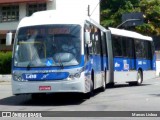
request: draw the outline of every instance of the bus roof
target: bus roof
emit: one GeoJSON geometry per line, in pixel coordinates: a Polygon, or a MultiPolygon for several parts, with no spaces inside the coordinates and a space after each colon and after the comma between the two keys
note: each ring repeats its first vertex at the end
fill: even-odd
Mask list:
{"type": "Polygon", "coordinates": [[[144,40],[152,41],[152,37],[142,35],[142,34],[135,32],[122,29],[113,28],[109,27],[109,30],[111,30],[111,34],[119,36],[129,37],[132,38],[144,40]]]}
{"type": "Polygon", "coordinates": [[[84,23],[85,18],[87,21],[87,19],[89,20],[90,18],[80,13],[81,14],[75,13],[77,14],[72,14],[68,12],[64,12],[69,14],[65,14],[61,12],[54,10],[48,10],[46,11],[42,11],[33,13],[32,16],[23,18],[20,22],[18,26],[18,28],[23,27],[30,26],[39,25],[60,24],[80,24],[84,23]]]}

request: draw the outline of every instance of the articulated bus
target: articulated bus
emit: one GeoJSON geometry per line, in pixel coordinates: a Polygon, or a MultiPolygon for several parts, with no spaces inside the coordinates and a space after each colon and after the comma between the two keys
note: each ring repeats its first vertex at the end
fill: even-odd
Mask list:
{"type": "MultiPolygon", "coordinates": [[[[24,18],[19,23],[15,36],[12,60],[12,90],[14,95],[27,94],[31,94],[34,99],[41,94],[55,93],[62,92],[83,93],[88,96],[92,95],[94,89],[100,88],[103,92],[105,89],[107,84],[113,85],[115,82],[124,81],[129,83],[134,82],[141,84],[143,80],[155,74],[155,64],[154,51],[152,42],[152,38],[138,34],[138,33],[112,28],[106,29],[88,17],[80,17],[80,15],[74,16],[63,15],[52,10],[50,11],[35,12],[32,16],[24,18]]],[[[6,35],[6,44],[11,45],[12,34],[11,32],[6,35]]]]}
{"type": "Polygon", "coordinates": [[[109,52],[112,51],[112,57],[114,62],[113,66],[114,70],[114,79],[113,83],[124,82],[124,81],[129,83],[130,84],[135,84],[139,85],[144,81],[142,80],[150,79],[155,77],[156,64],[155,61],[156,61],[155,54],[154,46],[152,38],[147,36],[142,35],[138,33],[120,29],[113,28],[109,28],[110,32],[111,30],[112,48],[109,52]]]}

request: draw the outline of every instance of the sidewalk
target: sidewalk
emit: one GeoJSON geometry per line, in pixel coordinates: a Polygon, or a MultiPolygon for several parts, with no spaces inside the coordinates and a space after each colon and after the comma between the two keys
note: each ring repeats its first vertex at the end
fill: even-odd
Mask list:
{"type": "Polygon", "coordinates": [[[0,75],[0,82],[10,82],[11,80],[11,75],[10,74],[8,75],[0,75]]]}

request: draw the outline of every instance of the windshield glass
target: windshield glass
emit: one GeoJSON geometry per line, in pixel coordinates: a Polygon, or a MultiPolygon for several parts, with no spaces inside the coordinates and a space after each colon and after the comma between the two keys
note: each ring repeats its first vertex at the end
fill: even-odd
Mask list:
{"type": "Polygon", "coordinates": [[[41,26],[33,26],[20,28],[16,37],[16,41],[14,57],[14,66],[21,67],[32,67],[53,66],[65,66],[78,65],[80,62],[80,35],[81,27],[78,25],[45,25],[41,26]]]}

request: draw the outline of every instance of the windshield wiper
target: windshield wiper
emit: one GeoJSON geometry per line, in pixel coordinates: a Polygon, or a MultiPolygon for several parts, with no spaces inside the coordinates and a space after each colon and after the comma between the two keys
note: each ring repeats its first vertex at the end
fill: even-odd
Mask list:
{"type": "Polygon", "coordinates": [[[32,62],[32,60],[30,60],[27,66],[27,70],[30,70],[32,62]]]}
{"type": "Polygon", "coordinates": [[[64,66],[61,60],[60,55],[58,55],[58,61],[60,65],[61,69],[64,69],[64,66]]]}

